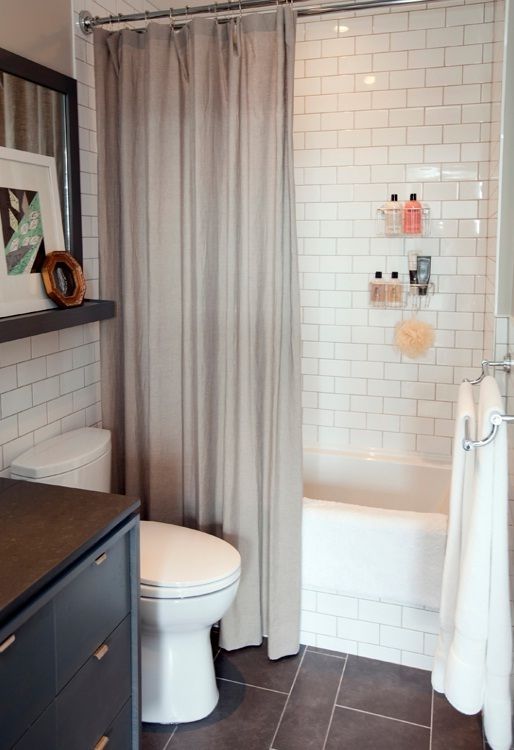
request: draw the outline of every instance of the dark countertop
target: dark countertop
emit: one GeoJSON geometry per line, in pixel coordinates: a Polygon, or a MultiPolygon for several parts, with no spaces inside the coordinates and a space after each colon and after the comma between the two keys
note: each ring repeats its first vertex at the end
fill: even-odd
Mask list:
{"type": "Polygon", "coordinates": [[[139,500],[127,496],[0,478],[0,623],[6,620],[21,608],[29,599],[103,537],[125,520],[137,513],[140,505],[139,500]]]}

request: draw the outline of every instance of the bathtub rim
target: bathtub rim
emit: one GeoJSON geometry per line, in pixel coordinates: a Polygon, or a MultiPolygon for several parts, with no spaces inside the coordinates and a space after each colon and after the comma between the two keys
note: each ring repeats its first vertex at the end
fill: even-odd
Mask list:
{"type": "Polygon", "coordinates": [[[347,448],[342,449],[334,448],[324,448],[304,446],[303,451],[304,454],[325,456],[344,456],[356,460],[361,460],[371,462],[377,462],[407,464],[426,467],[451,470],[452,463],[451,458],[435,455],[420,455],[413,453],[393,453],[376,449],[362,450],[347,448]]]}

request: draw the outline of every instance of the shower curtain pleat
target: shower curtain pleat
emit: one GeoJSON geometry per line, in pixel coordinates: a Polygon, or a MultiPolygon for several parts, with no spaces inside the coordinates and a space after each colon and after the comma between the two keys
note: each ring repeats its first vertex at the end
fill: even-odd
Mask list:
{"type": "Polygon", "coordinates": [[[117,299],[118,318],[102,324],[103,423],[113,431],[116,489],[141,496],[149,518],[186,525],[221,536],[236,546],[242,555],[242,575],[237,600],[222,622],[221,645],[230,649],[261,642],[263,634],[269,635],[268,655],[275,658],[298,651],[302,495],[298,270],[295,231],[292,143],[292,119],[295,16],[287,7],[273,13],[249,15],[224,23],[197,18],[178,31],[152,23],[145,33],[95,31],[95,61],[98,121],[101,296],[117,299]]]}

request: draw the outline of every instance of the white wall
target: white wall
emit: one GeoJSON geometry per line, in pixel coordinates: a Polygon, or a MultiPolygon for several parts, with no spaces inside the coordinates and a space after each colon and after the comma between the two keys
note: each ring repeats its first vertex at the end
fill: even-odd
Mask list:
{"type": "MultiPolygon", "coordinates": [[[[486,312],[486,261],[494,267],[493,243],[488,241],[495,207],[488,197],[497,131],[490,147],[490,123],[497,120],[498,64],[501,60],[502,2],[490,2],[471,3],[449,2],[426,7],[387,10],[299,20],[296,84],[295,146],[303,308],[305,439],[309,445],[405,450],[449,456],[456,383],[476,370],[483,355],[485,329],[490,347],[507,341],[507,321],[500,321],[495,332],[493,315],[486,312]],[[433,256],[433,276],[438,293],[421,317],[436,326],[436,347],[421,361],[402,359],[392,346],[393,327],[402,312],[369,309],[367,294],[368,276],[376,270],[406,272],[406,253],[412,246],[433,256]],[[415,190],[433,209],[434,237],[419,241],[376,238],[373,211],[394,190],[403,197],[415,190]]],[[[98,324],[0,345],[0,468],[5,469],[14,455],[44,437],[76,425],[97,423],[100,417],[98,324]]],[[[78,81],[85,269],[89,284],[88,297],[98,295],[98,268],[95,107],[92,39],[75,30],[75,68],[78,81]]],[[[74,1],[74,21],[83,7],[98,15],[141,9],[141,3],[74,1]]]]}
{"type": "Polygon", "coordinates": [[[72,31],[71,26],[71,4],[68,0],[1,0],[0,46],[19,55],[68,75],[73,75],[72,31]]]}
{"type": "MultiPolygon", "coordinates": [[[[42,440],[77,427],[95,425],[101,421],[100,381],[99,324],[95,323],[0,344],[0,474],[6,474],[13,458],[42,440]]],[[[76,75],[86,83],[79,84],[79,102],[84,261],[84,267],[87,283],[87,297],[98,297],[98,278],[95,120],[91,68],[85,61],[86,49],[79,41],[77,45],[76,75]]],[[[71,48],[71,10],[68,2],[59,2],[49,15],[54,25],[55,33],[52,39],[56,49],[71,48]],[[58,33],[59,25],[63,17],[67,17],[67,26],[58,33]]],[[[34,48],[30,45],[31,34],[37,32],[37,16],[29,16],[35,21],[29,23],[25,14],[23,27],[29,36],[22,36],[19,25],[14,29],[10,45],[1,40],[8,49],[35,59],[34,48]]],[[[50,60],[39,57],[39,61],[50,65],[50,60]]],[[[0,34],[4,33],[4,12],[0,34]]],[[[22,4],[26,14],[31,10],[22,4]]],[[[50,5],[45,3],[45,11],[50,5]]]]}
{"type": "Polygon", "coordinates": [[[451,2],[423,7],[383,9],[299,21],[296,76],[295,154],[302,283],[304,400],[304,434],[307,445],[450,455],[456,385],[476,372],[483,355],[490,173],[491,125],[498,95],[496,59],[501,51],[502,23],[494,23],[494,2],[451,2]],[[425,357],[414,361],[400,355],[393,346],[394,325],[412,312],[369,308],[367,284],[375,270],[396,271],[406,280],[408,251],[431,255],[436,295],[419,317],[435,326],[436,345],[425,357]],[[374,212],[394,191],[403,199],[415,191],[432,210],[432,238],[409,240],[376,237],[374,212]]]}

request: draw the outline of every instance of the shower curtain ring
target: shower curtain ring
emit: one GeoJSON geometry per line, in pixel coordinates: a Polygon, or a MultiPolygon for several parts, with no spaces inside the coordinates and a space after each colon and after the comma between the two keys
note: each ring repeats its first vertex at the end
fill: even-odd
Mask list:
{"type": "Polygon", "coordinates": [[[110,13],[109,18],[109,29],[112,33],[113,29],[113,17],[110,13]]]}
{"type": "Polygon", "coordinates": [[[169,26],[171,30],[174,30],[173,10],[173,9],[171,6],[169,9],[169,26]]]}
{"type": "Polygon", "coordinates": [[[242,7],[241,0],[239,0],[238,4],[239,8],[239,16],[241,19],[243,15],[242,11],[242,7]]]}
{"type": "Polygon", "coordinates": [[[215,2],[215,7],[214,12],[215,18],[215,22],[218,23],[218,4],[219,3],[215,2]]]}
{"type": "Polygon", "coordinates": [[[190,22],[189,10],[189,6],[187,4],[186,6],[186,22],[190,22]]]}

